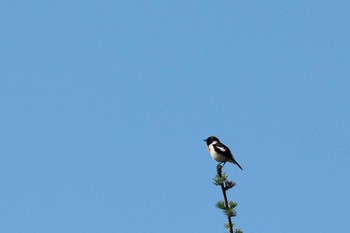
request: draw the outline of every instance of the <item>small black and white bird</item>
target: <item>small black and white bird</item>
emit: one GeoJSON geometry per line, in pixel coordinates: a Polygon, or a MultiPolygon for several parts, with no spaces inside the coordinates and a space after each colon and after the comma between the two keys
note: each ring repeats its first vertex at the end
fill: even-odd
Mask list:
{"type": "Polygon", "coordinates": [[[213,136],[211,136],[204,140],[206,143],[208,147],[208,150],[212,158],[218,162],[223,163],[224,166],[226,162],[230,162],[236,164],[242,171],[243,169],[242,168],[234,158],[230,150],[227,146],[220,142],[220,141],[217,137],[213,136]]]}

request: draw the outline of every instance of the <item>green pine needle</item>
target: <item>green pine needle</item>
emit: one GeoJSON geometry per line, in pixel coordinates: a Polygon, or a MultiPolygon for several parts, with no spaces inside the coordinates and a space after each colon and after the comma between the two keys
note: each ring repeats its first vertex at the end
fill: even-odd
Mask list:
{"type": "Polygon", "coordinates": [[[236,211],[233,209],[231,208],[227,208],[229,209],[224,210],[225,215],[229,217],[235,217],[236,215],[236,211]]]}
{"type": "Polygon", "coordinates": [[[215,181],[213,183],[218,186],[219,185],[221,185],[226,181],[227,177],[227,176],[224,172],[221,177],[217,175],[216,176],[213,180],[215,181]]]}
{"type": "Polygon", "coordinates": [[[227,223],[224,225],[226,229],[230,229],[230,227],[229,223],[227,223]]]}
{"type": "Polygon", "coordinates": [[[237,206],[237,203],[232,201],[229,201],[229,207],[233,209],[237,206]]]}
{"type": "Polygon", "coordinates": [[[226,209],[224,201],[219,201],[216,203],[216,207],[220,209],[225,210],[226,209]]]}

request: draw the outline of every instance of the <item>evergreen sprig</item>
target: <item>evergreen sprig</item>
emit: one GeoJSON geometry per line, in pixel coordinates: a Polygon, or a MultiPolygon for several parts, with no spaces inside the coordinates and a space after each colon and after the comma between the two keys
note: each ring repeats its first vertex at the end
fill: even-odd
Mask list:
{"type": "Polygon", "coordinates": [[[230,181],[226,178],[228,177],[226,173],[222,173],[222,166],[219,164],[217,167],[217,174],[213,180],[215,181],[213,183],[217,186],[221,186],[221,187],[223,194],[224,199],[223,201],[219,201],[215,204],[217,208],[222,210],[227,217],[228,221],[225,225],[225,226],[229,231],[231,233],[243,233],[241,229],[236,228],[233,232],[233,227],[234,225],[231,219],[231,218],[236,216],[237,214],[235,208],[237,207],[237,203],[232,201],[228,201],[226,191],[232,188],[236,185],[235,182],[230,181]]]}
{"type": "Polygon", "coordinates": [[[216,207],[222,210],[225,210],[226,208],[224,201],[218,201],[216,205],[216,207]]]}
{"type": "Polygon", "coordinates": [[[223,175],[222,173],[220,177],[218,174],[217,174],[213,180],[214,180],[214,184],[217,186],[224,184],[226,181],[227,183],[227,176],[224,172],[223,175]]]}

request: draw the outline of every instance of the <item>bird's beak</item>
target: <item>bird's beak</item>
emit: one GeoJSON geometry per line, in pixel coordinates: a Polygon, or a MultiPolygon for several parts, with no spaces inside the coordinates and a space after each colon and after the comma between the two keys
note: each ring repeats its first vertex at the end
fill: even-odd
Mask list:
{"type": "Polygon", "coordinates": [[[206,141],[206,139],[202,140],[205,141],[206,141]]]}

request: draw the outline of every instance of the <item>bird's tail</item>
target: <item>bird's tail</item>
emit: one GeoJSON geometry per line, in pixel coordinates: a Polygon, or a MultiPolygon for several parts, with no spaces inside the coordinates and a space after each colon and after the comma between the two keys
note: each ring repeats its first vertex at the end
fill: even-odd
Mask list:
{"type": "Polygon", "coordinates": [[[229,161],[235,164],[243,171],[243,169],[238,162],[234,159],[233,159],[229,161]]]}

